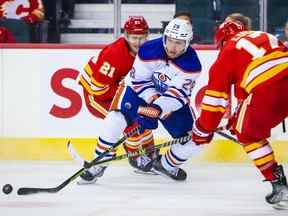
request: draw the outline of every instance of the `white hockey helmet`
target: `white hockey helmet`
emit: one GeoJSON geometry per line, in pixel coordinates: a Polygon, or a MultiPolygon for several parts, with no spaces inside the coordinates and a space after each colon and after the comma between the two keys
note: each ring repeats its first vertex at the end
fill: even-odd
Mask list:
{"type": "Polygon", "coordinates": [[[184,52],[185,52],[190,44],[190,43],[193,38],[193,33],[192,26],[189,22],[189,21],[183,19],[175,18],[169,22],[164,31],[163,42],[165,49],[166,47],[166,37],[169,37],[175,39],[184,40],[185,42],[186,43],[184,52]]]}

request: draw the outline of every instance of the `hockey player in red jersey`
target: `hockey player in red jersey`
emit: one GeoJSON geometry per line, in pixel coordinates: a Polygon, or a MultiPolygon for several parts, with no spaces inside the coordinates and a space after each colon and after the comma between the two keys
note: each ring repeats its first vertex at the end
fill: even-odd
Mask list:
{"type": "MultiPolygon", "coordinates": [[[[145,19],[141,16],[130,16],[124,25],[124,37],[121,37],[114,42],[105,47],[104,48],[97,57],[92,57],[84,68],[84,72],[80,77],[79,82],[83,87],[86,104],[90,112],[95,116],[103,119],[107,114],[116,91],[121,81],[128,73],[132,67],[136,55],[140,46],[147,40],[149,28],[145,19]]],[[[125,144],[126,151],[131,152],[138,150],[139,147],[148,148],[154,148],[154,142],[151,130],[146,130],[144,133],[128,138],[125,144]]],[[[140,161],[144,156],[140,156],[129,160],[129,162],[134,168],[141,169],[142,167],[140,161]]],[[[101,149],[101,145],[99,143],[98,146],[96,149],[101,149]]],[[[89,180],[87,183],[91,183],[89,180]]]]}
{"type": "Polygon", "coordinates": [[[266,201],[277,208],[288,208],[288,189],[285,175],[282,166],[277,163],[272,149],[268,140],[271,129],[278,125],[288,114],[288,55],[287,48],[272,35],[268,33],[259,31],[246,31],[245,27],[240,22],[226,21],[220,25],[215,35],[215,40],[217,44],[221,49],[217,59],[210,69],[208,86],[203,99],[201,107],[201,115],[195,122],[192,132],[192,139],[196,144],[201,145],[210,142],[213,137],[213,132],[218,126],[222,117],[225,112],[232,85],[234,86],[234,94],[238,101],[239,107],[234,115],[231,128],[236,135],[244,150],[264,177],[265,181],[269,181],[272,185],[272,192],[266,196],[266,201]]]}
{"type": "Polygon", "coordinates": [[[84,72],[80,77],[80,84],[83,86],[86,103],[90,112],[97,117],[104,118],[106,115],[119,84],[131,69],[136,55],[140,46],[147,40],[148,34],[148,25],[144,18],[144,17],[131,16],[126,22],[124,26],[124,37],[121,37],[112,43],[103,48],[103,50],[99,53],[98,57],[92,57],[84,68],[84,72]]]}

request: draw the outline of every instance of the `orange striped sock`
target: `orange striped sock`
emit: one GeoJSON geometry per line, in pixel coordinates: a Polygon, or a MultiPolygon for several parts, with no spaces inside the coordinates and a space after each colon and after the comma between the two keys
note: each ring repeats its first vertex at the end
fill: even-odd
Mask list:
{"type": "Polygon", "coordinates": [[[255,165],[259,170],[265,178],[266,180],[270,181],[275,179],[275,177],[273,174],[273,170],[277,165],[277,161],[276,163],[273,150],[268,142],[269,141],[265,139],[258,142],[251,143],[244,146],[244,150],[253,161],[255,165]]]}
{"type": "MultiPolygon", "coordinates": [[[[152,145],[154,148],[154,141],[152,132],[149,130],[145,130],[144,133],[130,137],[126,140],[124,147],[127,152],[134,152],[138,150],[142,147],[142,148],[147,149],[152,145]]],[[[150,151],[149,149],[148,151],[150,151]]]]}

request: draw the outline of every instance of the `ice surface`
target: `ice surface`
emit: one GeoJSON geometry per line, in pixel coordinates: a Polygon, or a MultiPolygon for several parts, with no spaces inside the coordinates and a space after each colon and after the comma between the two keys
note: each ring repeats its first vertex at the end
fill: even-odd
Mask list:
{"type": "Polygon", "coordinates": [[[13,184],[14,190],[10,195],[0,194],[0,216],[7,216],[106,216],[230,216],[288,216],[288,211],[276,211],[263,200],[265,196],[271,189],[269,183],[263,183],[261,177],[253,166],[249,164],[232,164],[190,163],[183,167],[188,171],[188,178],[186,182],[179,183],[161,176],[156,176],[136,174],[125,162],[113,163],[106,171],[105,175],[94,185],[78,185],[73,182],[56,194],[38,194],[19,196],[15,193],[19,187],[55,187],[61,183],[81,168],[72,162],[14,161],[0,161],[0,187],[7,183],[13,184]]]}

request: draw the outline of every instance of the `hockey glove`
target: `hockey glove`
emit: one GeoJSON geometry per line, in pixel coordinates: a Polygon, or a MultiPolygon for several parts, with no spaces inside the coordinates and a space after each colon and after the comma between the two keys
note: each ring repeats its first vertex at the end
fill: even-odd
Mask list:
{"type": "Polygon", "coordinates": [[[137,111],[138,115],[138,116],[136,119],[136,120],[141,127],[143,131],[146,129],[154,129],[158,128],[158,119],[162,112],[162,110],[158,105],[150,104],[152,105],[140,106],[139,107],[137,111]]]}
{"type": "Polygon", "coordinates": [[[215,134],[211,131],[208,131],[201,127],[200,123],[199,125],[199,120],[197,119],[193,126],[192,133],[192,140],[196,145],[200,145],[209,143],[212,139],[214,135],[215,134]]]}
{"type": "Polygon", "coordinates": [[[227,125],[225,127],[226,130],[229,130],[232,135],[235,135],[236,134],[236,130],[235,128],[239,114],[241,105],[241,103],[239,103],[236,108],[234,113],[233,114],[228,120],[227,125]]]}
{"type": "Polygon", "coordinates": [[[151,118],[154,119],[158,119],[160,116],[162,112],[162,111],[161,107],[155,104],[151,104],[149,105],[143,106],[139,106],[138,109],[137,113],[142,116],[145,117],[151,118]]]}
{"type": "Polygon", "coordinates": [[[140,125],[140,131],[138,132],[142,133],[146,130],[144,129],[148,129],[150,130],[159,128],[158,127],[158,119],[155,119],[147,117],[142,116],[138,116],[135,121],[140,125]]]}
{"type": "Polygon", "coordinates": [[[142,132],[143,133],[141,128],[141,124],[140,126],[137,121],[134,121],[131,125],[127,126],[124,131],[124,134],[128,134],[133,130],[137,128],[139,128],[137,133],[139,136],[142,132]]]}
{"type": "Polygon", "coordinates": [[[226,130],[229,130],[232,135],[235,135],[236,134],[235,127],[234,128],[237,118],[237,117],[235,114],[229,118],[228,121],[227,125],[225,127],[226,130]]]}
{"type": "Polygon", "coordinates": [[[127,126],[125,130],[124,129],[124,134],[127,134],[136,128],[138,128],[138,133],[136,134],[140,135],[143,134],[146,129],[156,129],[158,127],[158,123],[157,119],[152,119],[146,118],[139,116],[138,116],[131,125],[127,126]]]}

